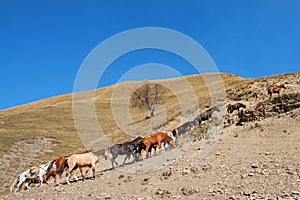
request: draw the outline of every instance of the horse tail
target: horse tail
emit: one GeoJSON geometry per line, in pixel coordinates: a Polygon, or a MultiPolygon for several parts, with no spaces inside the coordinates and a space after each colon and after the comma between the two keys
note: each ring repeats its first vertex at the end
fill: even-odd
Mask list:
{"type": "Polygon", "coordinates": [[[49,165],[47,169],[46,168],[46,172],[50,172],[52,168],[54,163],[56,160],[52,160],[49,165]]]}
{"type": "Polygon", "coordinates": [[[66,167],[67,162],[67,158],[66,157],[62,163],[61,168],[59,170],[59,176],[61,176],[64,171],[64,170],[66,167]]]}
{"type": "Polygon", "coordinates": [[[12,185],[10,187],[10,192],[12,193],[16,193],[18,188],[17,189],[18,179],[20,177],[17,177],[14,181],[12,185]]]}
{"type": "Polygon", "coordinates": [[[272,95],[271,88],[269,88],[267,89],[268,95],[272,96],[270,95],[272,95]]]}
{"type": "Polygon", "coordinates": [[[178,135],[178,128],[176,128],[172,130],[172,133],[174,137],[177,137],[178,135]]]}

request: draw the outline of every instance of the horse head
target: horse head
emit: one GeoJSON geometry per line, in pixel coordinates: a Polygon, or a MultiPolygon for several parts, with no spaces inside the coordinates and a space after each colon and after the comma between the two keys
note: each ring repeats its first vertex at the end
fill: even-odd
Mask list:
{"type": "Polygon", "coordinates": [[[109,157],[110,159],[110,154],[108,149],[104,149],[104,152],[102,156],[105,158],[106,161],[109,157]]]}
{"type": "Polygon", "coordinates": [[[281,88],[287,89],[284,84],[281,84],[280,87],[281,88]]]}
{"type": "Polygon", "coordinates": [[[242,108],[246,108],[246,105],[242,103],[240,103],[240,105],[242,108]]]}
{"type": "Polygon", "coordinates": [[[220,111],[219,107],[215,106],[212,108],[212,111],[215,111],[220,112],[220,111]]]}

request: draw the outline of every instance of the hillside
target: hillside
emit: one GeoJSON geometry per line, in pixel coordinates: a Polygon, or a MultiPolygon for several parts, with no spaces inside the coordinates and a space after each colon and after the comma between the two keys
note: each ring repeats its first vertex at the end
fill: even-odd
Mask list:
{"type": "MultiPolygon", "coordinates": [[[[37,102],[5,110],[0,112],[0,135],[1,174],[3,193],[7,192],[11,183],[17,174],[34,165],[46,162],[58,156],[72,153],[82,151],[84,147],[79,138],[75,127],[72,109],[72,94],[42,100],[37,102]]],[[[279,75],[255,79],[245,79],[229,74],[221,74],[223,82],[225,87],[228,103],[239,101],[245,102],[249,111],[254,110],[258,103],[261,102],[268,102],[268,97],[266,91],[266,87],[275,85],[284,84],[288,87],[282,91],[282,96],[287,95],[287,102],[293,105],[290,110],[297,109],[299,104],[300,79],[300,73],[295,73],[291,74],[279,75]],[[295,98],[295,102],[289,100],[295,98]]],[[[95,103],[97,117],[102,128],[107,137],[114,143],[121,142],[131,139],[133,135],[143,135],[140,130],[133,129],[132,135],[124,134],[115,122],[112,112],[111,105],[111,100],[115,87],[121,87],[125,91],[139,84],[138,82],[126,82],[96,90],[95,103]]],[[[232,139],[231,135],[235,132],[241,133],[241,137],[236,137],[233,134],[234,139],[256,140],[257,135],[254,121],[262,120],[260,127],[264,130],[266,129],[266,134],[273,134],[267,127],[278,127],[271,118],[281,113],[281,111],[273,112],[273,104],[277,105],[275,101],[270,106],[266,103],[267,114],[266,119],[259,118],[254,120],[250,120],[246,127],[238,127],[228,124],[224,124],[229,127],[224,130],[224,140],[238,150],[238,145],[232,139]]],[[[183,116],[188,120],[198,111],[193,104],[184,111],[180,110],[180,103],[172,91],[164,88],[161,104],[163,108],[166,120],[162,127],[167,130],[179,126],[183,116]]],[[[188,90],[182,82],[185,80],[191,85],[196,95],[198,102],[199,110],[202,111],[211,106],[209,93],[202,75],[193,75],[188,77],[157,81],[153,82],[165,85],[176,85],[179,92],[186,95],[187,101],[189,101],[188,90]]],[[[284,130],[292,135],[294,139],[291,145],[296,147],[299,143],[299,137],[295,134],[298,130],[294,127],[297,123],[299,112],[295,112],[295,116],[292,120],[288,115],[283,118],[286,123],[279,122],[279,124],[285,127],[284,130]],[[292,123],[287,128],[288,123],[292,123]]],[[[150,123],[150,119],[145,119],[148,111],[129,105],[129,111],[132,119],[137,125],[144,126],[150,123]]],[[[178,171],[182,166],[189,167],[192,162],[188,161],[184,161],[184,156],[189,156],[184,154],[182,162],[179,160],[172,164],[178,171]]],[[[117,177],[120,172],[105,172],[103,177],[99,175],[101,179],[107,180],[113,177],[117,177]]],[[[235,156],[238,163],[241,156],[247,157],[249,150],[245,143],[245,147],[241,146],[240,148],[245,148],[245,152],[235,156]]],[[[224,163],[219,163],[214,159],[210,165],[214,164],[216,168],[229,164],[230,161],[225,159],[224,163]]],[[[201,139],[194,142],[189,150],[193,155],[201,139]]],[[[290,156],[293,161],[293,168],[299,168],[299,164],[293,156],[295,152],[292,151],[290,156]]],[[[63,193],[68,193],[73,190],[64,187],[60,190],[63,193]]],[[[231,150],[225,158],[234,158],[233,154],[235,150],[231,150]]],[[[198,160],[193,164],[199,167],[204,160],[198,160]]],[[[122,102],[122,92],[119,97],[113,100],[122,102]]],[[[225,151],[226,147],[221,145],[217,145],[216,149],[220,148],[225,151]]],[[[181,176],[178,173],[174,179],[181,180],[181,176]]],[[[213,74],[204,75],[213,80],[213,74]]],[[[30,193],[25,191],[26,198],[30,198],[30,193]]],[[[268,137],[265,142],[276,140],[268,137]]],[[[282,156],[278,151],[278,160],[280,161],[282,156]]],[[[135,179],[141,179],[142,175],[136,175],[135,179]]],[[[236,115],[232,115],[232,121],[236,120],[236,115]]],[[[161,171],[158,171],[154,177],[158,177],[161,171]]],[[[192,156],[187,160],[197,158],[192,156]]],[[[121,107],[125,105],[120,104],[115,104],[121,107]]],[[[264,153],[262,149],[258,153],[264,153]]],[[[216,157],[210,153],[210,157],[216,157]]],[[[225,114],[225,118],[230,117],[225,114]]],[[[188,180],[187,176],[183,180],[188,180]]],[[[292,139],[289,136],[287,140],[292,139]]],[[[259,145],[265,145],[263,142],[259,145]]],[[[281,151],[290,151],[287,149],[281,151]]],[[[277,140],[279,145],[280,139],[277,140]]],[[[245,165],[242,161],[240,164],[245,165]]]]}

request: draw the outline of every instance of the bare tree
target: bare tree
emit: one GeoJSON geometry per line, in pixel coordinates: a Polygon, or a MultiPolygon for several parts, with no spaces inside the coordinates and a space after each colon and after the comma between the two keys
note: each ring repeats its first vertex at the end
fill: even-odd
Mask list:
{"type": "Polygon", "coordinates": [[[134,105],[143,106],[147,108],[150,114],[150,117],[154,117],[155,115],[155,105],[159,103],[160,97],[161,99],[160,87],[158,84],[154,84],[154,87],[151,87],[151,86],[147,81],[143,86],[134,91],[132,96],[134,105]]]}

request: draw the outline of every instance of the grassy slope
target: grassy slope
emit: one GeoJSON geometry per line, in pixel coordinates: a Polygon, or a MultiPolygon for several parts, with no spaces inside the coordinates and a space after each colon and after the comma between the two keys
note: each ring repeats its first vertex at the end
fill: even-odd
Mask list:
{"type": "MultiPolygon", "coordinates": [[[[72,109],[72,95],[69,94],[41,100],[33,103],[12,108],[0,112],[0,155],[7,151],[12,145],[16,141],[41,135],[55,138],[62,145],[58,145],[54,152],[48,154],[45,159],[51,158],[59,155],[71,153],[75,151],[79,151],[83,146],[78,136],[74,123],[72,109]]],[[[96,90],[96,98],[95,102],[97,115],[99,121],[104,131],[113,142],[121,142],[131,137],[120,133],[122,132],[116,125],[112,115],[111,106],[111,98],[113,90],[116,86],[110,86],[96,90]]],[[[207,89],[205,83],[200,75],[192,75],[185,78],[192,86],[198,98],[200,108],[203,109],[209,106],[209,98],[207,89]]],[[[180,107],[178,101],[172,92],[164,87],[163,95],[161,103],[167,113],[167,122],[175,119],[180,113],[180,107]]],[[[147,114],[147,110],[130,106],[130,112],[132,119],[140,125],[144,125],[150,122],[144,119],[147,114]]],[[[226,88],[241,83],[245,80],[233,75],[223,74],[222,77],[226,88]]],[[[181,83],[183,78],[167,79],[155,82],[166,84],[173,84],[179,87],[176,89],[184,94],[187,90],[181,83]]],[[[119,84],[123,86],[124,90],[140,83],[137,82],[127,82],[119,84]]],[[[117,105],[122,106],[122,104],[117,105]]]]}

